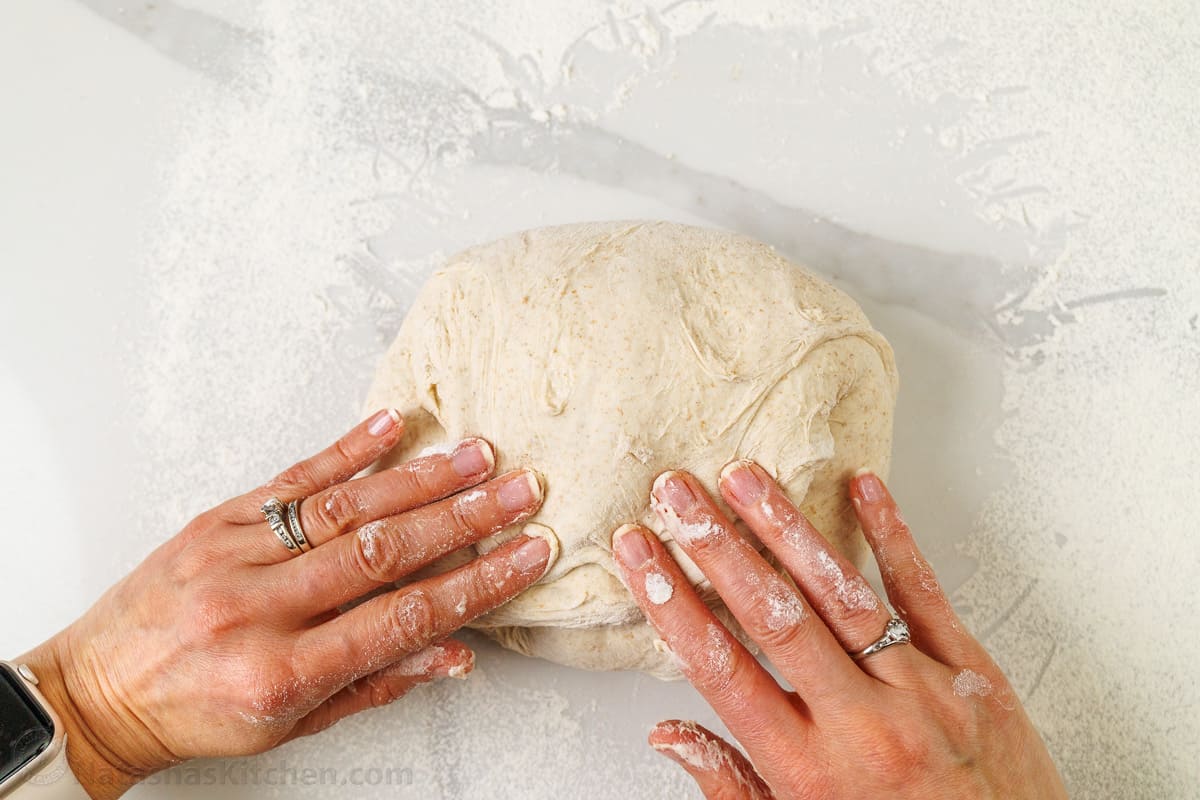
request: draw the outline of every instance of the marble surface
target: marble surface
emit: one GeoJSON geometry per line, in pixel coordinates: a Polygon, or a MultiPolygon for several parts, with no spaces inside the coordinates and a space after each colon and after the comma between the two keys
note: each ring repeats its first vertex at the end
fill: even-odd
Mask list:
{"type": "MultiPolygon", "coordinates": [[[[1200,208],[1197,13],[1185,4],[1055,4],[1019,10],[973,0],[948,13],[933,0],[886,8],[868,2],[619,4],[319,3],[15,0],[0,23],[0,175],[0,449],[0,497],[8,514],[0,536],[0,655],[15,654],[57,630],[194,513],[331,437],[355,417],[369,374],[426,272],[457,248],[526,227],[595,218],[657,217],[735,229],[760,238],[846,287],[896,347],[902,380],[893,486],[964,618],[1003,664],[1058,760],[1074,797],[1186,797],[1200,784],[1196,620],[1200,341],[1196,222],[1200,208]],[[283,358],[299,389],[280,402],[277,372],[256,367],[283,358]]],[[[633,675],[580,673],[517,657],[480,642],[482,670],[466,684],[439,685],[277,754],[213,766],[223,796],[347,796],[345,786],[289,784],[287,765],[408,769],[401,786],[354,788],[358,797],[665,797],[695,792],[642,741],[653,721],[682,715],[720,727],[687,687],[633,675]],[[282,766],[282,782],[253,771],[282,766]]],[[[173,786],[201,773],[170,772],[140,796],[211,796],[211,786],[173,786]]]]}

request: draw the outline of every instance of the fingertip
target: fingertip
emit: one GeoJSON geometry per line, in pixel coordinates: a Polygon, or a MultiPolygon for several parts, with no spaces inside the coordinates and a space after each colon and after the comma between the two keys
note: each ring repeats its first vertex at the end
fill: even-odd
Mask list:
{"type": "Polygon", "coordinates": [[[474,437],[474,441],[478,444],[480,451],[484,458],[487,464],[487,474],[491,474],[495,470],[496,460],[495,449],[491,442],[481,437],[474,437]]]}
{"type": "Polygon", "coordinates": [[[536,523],[529,523],[523,527],[521,533],[528,539],[518,546],[513,555],[514,563],[524,572],[540,571],[539,579],[549,572],[559,556],[561,548],[558,538],[552,529],[547,526],[536,523]]]}
{"type": "Polygon", "coordinates": [[[495,467],[495,456],[493,447],[487,440],[477,437],[471,437],[461,441],[450,454],[451,464],[456,474],[462,478],[481,480],[492,474],[495,467]]]}
{"type": "Polygon", "coordinates": [[[500,483],[496,496],[502,507],[509,512],[525,512],[525,517],[535,509],[539,508],[544,498],[544,492],[540,475],[532,469],[522,469],[507,474],[498,479],[500,483]]]}
{"type": "Polygon", "coordinates": [[[696,722],[690,723],[676,719],[662,720],[654,725],[647,736],[648,743],[656,750],[661,750],[669,748],[678,742],[682,729],[688,725],[695,726],[696,722]]]}
{"type": "Polygon", "coordinates": [[[851,483],[852,497],[856,495],[864,503],[872,504],[881,502],[887,498],[888,494],[886,488],[881,480],[874,472],[867,468],[861,468],[856,471],[851,483]]]}
{"type": "Polygon", "coordinates": [[[474,651],[468,650],[463,660],[450,668],[447,672],[447,677],[458,680],[466,680],[473,671],[476,663],[476,656],[474,651]]]}
{"type": "Polygon", "coordinates": [[[653,553],[646,535],[653,535],[641,525],[631,524],[624,524],[614,531],[611,541],[614,554],[621,566],[629,570],[638,570],[652,559],[653,553]]]}
{"type": "Polygon", "coordinates": [[[664,505],[676,514],[685,513],[696,505],[699,501],[699,497],[693,483],[694,479],[689,473],[675,470],[670,470],[659,475],[653,483],[651,493],[653,504],[658,504],[659,509],[664,505]]]}
{"type": "Polygon", "coordinates": [[[764,498],[768,494],[770,477],[759,465],[748,459],[740,459],[727,464],[721,472],[719,481],[723,496],[731,503],[745,507],[753,504],[764,498]]]}
{"type": "Polygon", "coordinates": [[[441,669],[442,677],[465,680],[474,669],[476,661],[476,653],[464,643],[451,639],[444,643],[442,647],[445,653],[445,658],[441,669]]]}
{"type": "Polygon", "coordinates": [[[378,411],[367,420],[367,429],[370,434],[377,437],[383,437],[391,435],[397,435],[403,427],[403,419],[399,411],[394,408],[386,408],[378,411]]]}
{"type": "Polygon", "coordinates": [[[735,470],[745,468],[752,464],[751,460],[739,458],[728,462],[722,469],[719,475],[719,482],[723,484],[729,480],[730,476],[735,470]]]}
{"type": "Polygon", "coordinates": [[[550,552],[547,569],[555,563],[561,554],[561,543],[553,529],[548,526],[538,523],[527,523],[522,530],[523,534],[529,536],[536,536],[544,540],[550,548],[550,552]]]}
{"type": "Polygon", "coordinates": [[[664,485],[665,485],[666,481],[679,474],[676,470],[669,470],[659,474],[652,483],[651,494],[657,495],[664,485]]]}

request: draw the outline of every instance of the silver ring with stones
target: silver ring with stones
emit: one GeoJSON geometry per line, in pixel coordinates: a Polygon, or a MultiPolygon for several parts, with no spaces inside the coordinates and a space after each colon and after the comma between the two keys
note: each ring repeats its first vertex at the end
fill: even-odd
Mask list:
{"type": "Polygon", "coordinates": [[[298,545],[289,531],[285,518],[285,507],[276,497],[270,497],[261,508],[262,512],[272,530],[292,555],[297,555],[301,552],[298,545]]]}
{"type": "Polygon", "coordinates": [[[290,502],[287,506],[287,518],[289,531],[293,539],[299,548],[301,553],[311,550],[313,546],[308,540],[303,531],[300,520],[299,511],[301,500],[297,499],[290,502]]]}
{"type": "Polygon", "coordinates": [[[851,654],[853,659],[857,661],[896,644],[906,644],[911,642],[909,626],[904,620],[898,617],[892,617],[888,622],[882,637],[867,647],[857,653],[851,654]]]}

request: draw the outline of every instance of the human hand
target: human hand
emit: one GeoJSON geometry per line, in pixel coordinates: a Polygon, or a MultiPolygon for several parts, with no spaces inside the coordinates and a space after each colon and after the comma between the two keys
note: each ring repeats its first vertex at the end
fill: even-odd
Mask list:
{"type": "Polygon", "coordinates": [[[627,525],[614,532],[614,552],[623,576],[645,614],[680,661],[684,674],[709,702],[750,757],[694,722],[661,722],[650,734],[650,744],[682,765],[696,779],[708,800],[824,800],[836,798],[1066,798],[1066,792],[1044,745],[998,666],[961,625],[883,483],[871,473],[857,475],[849,488],[854,509],[878,563],[889,600],[911,629],[912,645],[893,645],[857,661],[850,657],[879,638],[892,615],[855,568],[831,548],[760,466],[739,460],[722,471],[721,496],[772,553],[800,589],[799,593],[742,537],[694,477],[677,471],[660,475],[652,491],[652,504],[677,542],[700,567],[738,621],[796,691],[785,691],[705,606],[659,540],[644,527],[627,525]]]}
{"type": "Polygon", "coordinates": [[[529,517],[541,505],[542,489],[534,473],[520,470],[486,482],[495,467],[491,445],[480,439],[466,439],[450,453],[427,456],[354,480],[349,479],[396,445],[404,428],[398,413],[381,411],[321,453],[290,468],[264,486],[201,514],[110,590],[82,618],[23,658],[40,678],[39,687],[65,722],[71,768],[93,798],[114,798],[151,773],[192,757],[250,755],[320,730],[358,711],[392,702],[418,683],[450,675],[465,675],[473,667],[473,652],[447,637],[464,624],[512,598],[546,574],[558,545],[540,526],[457,569],[376,596],[341,614],[338,608],[392,584],[442,556],[529,517]],[[264,521],[261,506],[271,495],[285,502],[308,497],[300,506],[301,525],[314,549],[294,557],[264,521]]]}

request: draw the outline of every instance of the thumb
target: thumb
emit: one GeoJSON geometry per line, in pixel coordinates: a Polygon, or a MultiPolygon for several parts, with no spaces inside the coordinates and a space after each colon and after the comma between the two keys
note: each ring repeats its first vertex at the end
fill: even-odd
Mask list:
{"type": "Polygon", "coordinates": [[[712,732],[694,722],[675,720],[659,722],[647,738],[654,749],[680,764],[696,781],[707,800],[773,800],[774,795],[746,757],[737,749],[712,732]]]}

